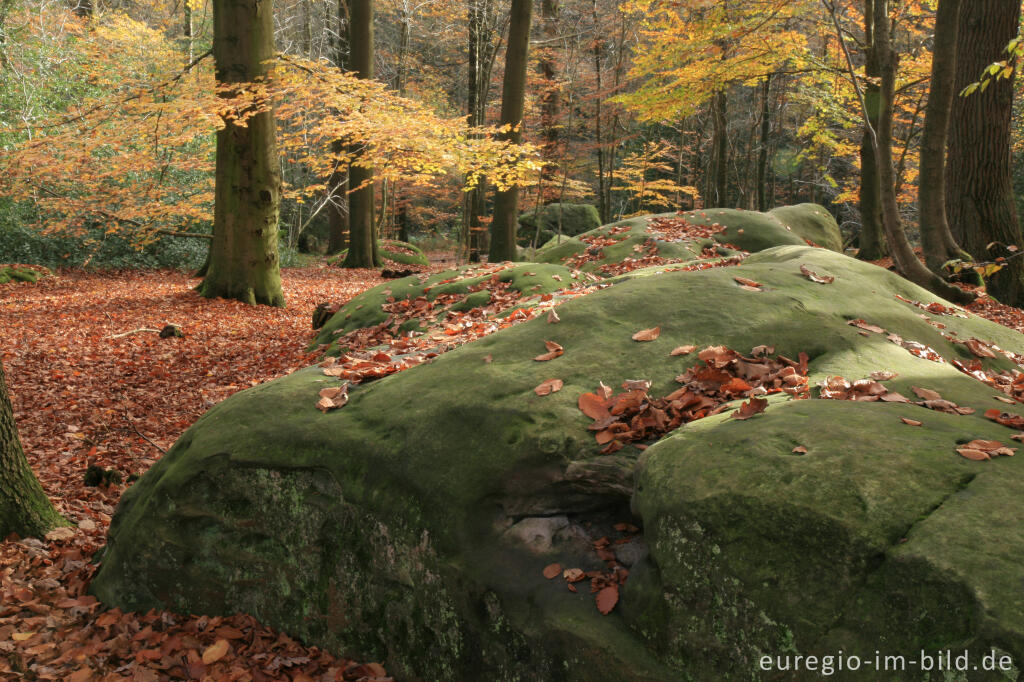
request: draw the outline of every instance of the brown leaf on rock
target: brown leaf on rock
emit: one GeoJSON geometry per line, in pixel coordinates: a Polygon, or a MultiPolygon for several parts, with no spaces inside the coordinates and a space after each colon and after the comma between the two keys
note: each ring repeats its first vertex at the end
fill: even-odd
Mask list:
{"type": "Polygon", "coordinates": [[[612,389],[601,382],[599,382],[599,387],[596,394],[604,400],[610,399],[613,393],[612,389]]]}
{"type": "Polygon", "coordinates": [[[696,346],[692,345],[683,345],[675,348],[671,351],[670,356],[674,356],[685,355],[689,354],[696,350],[696,346]]]}
{"type": "Polygon", "coordinates": [[[625,380],[622,384],[622,388],[628,391],[646,391],[650,389],[651,381],[643,379],[637,379],[635,380],[625,380]]]}
{"type": "Polygon", "coordinates": [[[793,448],[791,452],[795,454],[807,454],[808,450],[805,446],[797,446],[793,448]]]}
{"type": "Polygon", "coordinates": [[[567,582],[572,583],[579,582],[585,579],[586,575],[580,568],[571,568],[565,570],[563,573],[563,577],[567,582]]]}
{"type": "Polygon", "coordinates": [[[983,342],[975,338],[971,338],[964,342],[964,343],[973,354],[981,358],[995,358],[996,356],[994,352],[983,342]]]}
{"type": "Polygon", "coordinates": [[[922,426],[923,423],[920,421],[904,417],[900,417],[901,421],[905,424],[913,426],[922,426]]]}
{"type": "Polygon", "coordinates": [[[543,575],[546,579],[550,580],[558,576],[562,573],[562,568],[561,564],[557,563],[553,563],[546,566],[543,570],[543,575]]]}
{"type": "Polygon", "coordinates": [[[990,456],[985,452],[980,450],[963,447],[957,448],[957,452],[962,456],[968,459],[976,461],[982,461],[989,460],[990,456]]]}
{"type": "Polygon", "coordinates": [[[583,393],[578,399],[578,407],[585,415],[595,420],[600,420],[609,418],[610,414],[604,400],[596,394],[592,393],[583,393]]]}
{"type": "Polygon", "coordinates": [[[619,597],[618,585],[610,585],[597,592],[595,599],[599,612],[607,616],[614,608],[618,601],[619,597]]]}
{"type": "Polygon", "coordinates": [[[637,332],[632,335],[632,340],[640,342],[647,342],[655,340],[660,336],[660,326],[653,327],[655,328],[644,329],[637,332]]]}
{"type": "Polygon", "coordinates": [[[551,308],[548,313],[547,318],[547,322],[552,324],[560,322],[560,318],[554,308],[551,308]]]}
{"type": "Polygon", "coordinates": [[[805,265],[801,265],[800,268],[801,273],[811,281],[816,283],[827,284],[834,282],[835,278],[834,276],[825,276],[819,275],[812,271],[805,265]]]}
{"type": "Polygon", "coordinates": [[[886,332],[886,330],[876,325],[868,323],[864,320],[859,318],[857,319],[849,320],[846,324],[871,332],[882,334],[886,332]]]}
{"type": "Polygon", "coordinates": [[[912,386],[911,389],[918,397],[924,400],[942,400],[941,395],[937,392],[933,390],[912,386]]]}
{"type": "Polygon", "coordinates": [[[753,280],[746,278],[738,276],[734,276],[733,279],[739,284],[743,287],[747,287],[756,290],[760,290],[761,284],[753,280]]]}
{"type": "Polygon", "coordinates": [[[768,403],[766,399],[752,397],[747,401],[742,403],[739,409],[732,413],[733,418],[741,420],[749,419],[751,417],[764,411],[768,403]]]}
{"type": "Polygon", "coordinates": [[[877,381],[886,381],[891,379],[898,375],[898,373],[891,371],[885,370],[887,371],[877,371],[871,372],[869,376],[873,379],[877,381]]]}
{"type": "Polygon", "coordinates": [[[544,396],[549,395],[552,393],[560,391],[564,387],[564,383],[561,379],[554,378],[546,380],[536,387],[534,389],[535,394],[539,396],[544,396]]]}
{"type": "Polygon", "coordinates": [[[1019,429],[1024,429],[1024,418],[1020,415],[1000,411],[994,408],[985,412],[984,416],[989,419],[1008,427],[1019,429]]]}

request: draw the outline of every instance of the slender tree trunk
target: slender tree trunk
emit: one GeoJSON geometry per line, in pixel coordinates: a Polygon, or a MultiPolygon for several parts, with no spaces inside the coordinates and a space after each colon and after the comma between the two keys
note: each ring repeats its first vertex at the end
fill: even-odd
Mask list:
{"type": "Polygon", "coordinates": [[[890,251],[897,268],[904,277],[917,284],[952,301],[963,303],[973,300],[973,296],[956,287],[949,284],[926,268],[917,258],[901,224],[896,193],[896,180],[892,152],[892,138],[895,84],[898,64],[889,33],[890,28],[887,0],[876,0],[874,11],[874,31],[881,75],[879,121],[875,137],[875,154],[879,172],[883,218],[883,226],[890,251]]]}
{"type": "Polygon", "coordinates": [[[727,104],[727,98],[724,90],[720,90],[716,93],[713,103],[713,144],[715,163],[715,170],[713,190],[716,207],[726,207],[728,202],[727,196],[728,188],[727,180],[728,162],[727,104]]]}
{"type": "MultiPolygon", "coordinates": [[[[273,110],[266,110],[249,117],[245,125],[236,125],[230,120],[225,120],[225,127],[217,133],[214,229],[208,269],[199,290],[203,296],[231,298],[254,304],[284,306],[278,255],[278,227],[281,180],[273,110]]],[[[266,62],[274,56],[273,3],[256,0],[214,0],[214,51],[217,81],[221,83],[242,83],[269,76],[266,62]]]]}
{"type": "MultiPolygon", "coordinates": [[[[342,267],[350,268],[369,268],[379,265],[374,215],[373,167],[350,164],[349,169],[349,184],[351,189],[349,195],[349,248],[342,267]]],[[[373,51],[374,47],[373,18],[373,0],[350,0],[349,44],[351,68],[359,78],[373,79],[373,51]]]]}
{"type": "Polygon", "coordinates": [[[560,86],[558,82],[558,68],[555,42],[558,35],[558,19],[559,9],[557,0],[541,0],[542,25],[545,41],[543,47],[539,52],[539,66],[543,82],[540,98],[540,118],[543,164],[542,173],[546,181],[553,185],[558,171],[559,145],[559,135],[558,120],[561,104],[560,86]]]}
{"type": "MultiPolygon", "coordinates": [[[[328,191],[332,197],[331,204],[327,207],[328,227],[328,253],[335,254],[347,248],[349,227],[348,214],[348,168],[338,163],[328,179],[328,191]]],[[[347,39],[349,20],[347,0],[338,0],[337,11],[337,36],[335,48],[335,62],[338,69],[343,70],[347,69],[349,48],[347,39]]],[[[339,140],[332,143],[332,153],[341,155],[343,149],[343,142],[339,140]]]]}
{"type": "Polygon", "coordinates": [[[770,99],[773,74],[769,74],[762,82],[762,93],[760,131],[760,140],[757,173],[757,206],[759,211],[766,212],[769,208],[766,191],[767,187],[768,156],[770,143],[771,115],[770,99]]]}
{"type": "Polygon", "coordinates": [[[919,206],[921,239],[927,266],[937,274],[941,274],[941,266],[948,260],[967,256],[957,245],[950,231],[945,209],[945,157],[947,134],[953,99],[960,0],[940,0],[937,11],[933,47],[932,71],[922,139],[920,149],[919,206]]]}
{"type": "MultiPolygon", "coordinates": [[[[949,147],[946,171],[946,207],[952,232],[962,246],[977,259],[989,260],[1009,253],[987,247],[989,243],[1023,246],[1013,193],[1010,155],[1013,77],[992,81],[986,91],[955,98],[949,134],[949,147]]],[[[1021,4],[1012,0],[970,0],[962,4],[957,45],[957,91],[979,78],[982,71],[989,63],[1005,59],[1004,46],[1017,34],[1021,4]]],[[[994,275],[988,283],[988,292],[1006,304],[1024,308],[1024,265],[1019,258],[1013,258],[1005,268],[994,275]]]]}
{"type": "MultiPolygon", "coordinates": [[[[605,169],[606,165],[603,135],[603,115],[602,104],[604,97],[602,90],[602,66],[603,42],[599,37],[595,37],[593,44],[593,52],[596,94],[595,101],[595,136],[598,171],[598,210],[601,223],[605,224],[610,222],[610,205],[606,192],[605,169]]],[[[597,0],[592,0],[592,14],[595,33],[598,33],[599,19],[597,0]]]]}
{"type": "MultiPolygon", "coordinates": [[[[518,144],[522,138],[522,123],[524,110],[528,47],[532,9],[532,0],[512,0],[503,84],[501,115],[501,124],[513,126],[504,138],[518,144]]],[[[515,260],[518,201],[519,190],[516,185],[505,190],[496,190],[489,256],[491,262],[515,260]]]]}
{"type": "Polygon", "coordinates": [[[22,449],[13,415],[13,410],[8,394],[3,369],[0,364],[0,539],[14,532],[23,537],[42,535],[52,528],[67,523],[55,510],[32,471],[22,449]]]}
{"type": "Polygon", "coordinates": [[[886,243],[882,223],[879,173],[871,130],[878,128],[880,99],[878,79],[880,74],[873,24],[875,0],[864,0],[865,61],[865,76],[864,95],[867,120],[862,133],[860,150],[861,170],[861,187],[859,203],[861,218],[858,259],[866,260],[877,260],[886,255],[886,243]]]}

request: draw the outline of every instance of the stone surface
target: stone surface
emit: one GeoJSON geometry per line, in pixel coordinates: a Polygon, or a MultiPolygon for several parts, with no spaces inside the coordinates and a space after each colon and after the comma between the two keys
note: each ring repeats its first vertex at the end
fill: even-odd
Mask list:
{"type": "MultiPolygon", "coordinates": [[[[895,297],[931,303],[935,297],[889,272],[824,249],[784,245],[754,254],[741,266],[686,273],[651,267],[615,279],[613,286],[559,306],[559,325],[537,318],[449,352],[431,363],[352,389],[348,406],[323,415],[314,407],[318,390],[338,383],[313,367],[235,395],[209,412],[123,497],[93,590],[106,603],[132,609],[158,607],[215,614],[245,611],[308,642],[381,661],[398,678],[518,680],[744,679],[757,677],[756,662],[764,653],[915,652],[922,648],[999,649],[1024,658],[1024,526],[1014,511],[1024,497],[1024,456],[975,463],[956,454],[956,445],[977,438],[1010,441],[1011,430],[982,417],[988,408],[1024,412],[995,399],[997,391],[950,365],[975,359],[960,339],[976,338],[1024,353],[1024,336],[978,318],[931,314],[895,297]],[[744,352],[764,343],[790,358],[806,351],[812,384],[835,374],[858,380],[879,369],[899,372],[886,386],[913,399],[912,386],[928,388],[976,413],[955,416],[913,405],[771,398],[766,412],[741,422],[721,413],[683,426],[641,451],[629,445],[612,456],[601,455],[576,399],[602,382],[616,388],[626,379],[649,378],[652,396],[666,395],[694,358],[669,354],[682,344],[723,345],[744,352]],[[618,521],[643,526],[643,540],[619,555],[631,572],[613,613],[600,616],[583,582],[577,595],[540,573],[549,562],[589,570],[603,565],[586,544],[607,535],[618,521]],[[884,336],[846,324],[857,317],[935,349],[945,363],[916,357],[884,336]],[[546,339],[559,342],[566,353],[550,362],[534,362],[546,339]],[[532,389],[553,376],[565,381],[562,391],[541,398],[532,389]],[[658,340],[637,344],[631,334],[658,325],[658,340]],[[836,281],[818,285],[800,273],[801,265],[836,281]],[[762,291],[740,289],[735,276],[758,281],[762,291]],[[922,428],[905,425],[901,416],[923,421],[922,428]]],[[[995,372],[1017,366],[1001,354],[983,364],[995,372]]]]}

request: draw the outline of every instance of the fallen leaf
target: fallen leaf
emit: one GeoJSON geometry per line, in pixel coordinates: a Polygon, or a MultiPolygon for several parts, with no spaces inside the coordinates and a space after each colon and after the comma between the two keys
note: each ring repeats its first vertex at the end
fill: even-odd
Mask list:
{"type": "Polygon", "coordinates": [[[879,371],[871,372],[870,375],[871,378],[877,381],[886,381],[891,379],[898,375],[898,373],[891,371],[885,370],[887,371],[879,371]]]}
{"type": "Polygon", "coordinates": [[[607,616],[614,608],[618,601],[619,597],[618,585],[612,585],[603,588],[597,592],[595,599],[599,612],[607,616]]]}
{"type": "Polygon", "coordinates": [[[203,651],[202,660],[203,664],[209,665],[223,658],[230,651],[230,645],[227,639],[219,639],[212,645],[203,651]]]}
{"type": "Polygon", "coordinates": [[[742,286],[751,288],[756,290],[760,290],[761,284],[753,280],[746,278],[738,276],[734,276],[733,279],[742,286]]]}
{"type": "Polygon", "coordinates": [[[586,577],[584,572],[578,568],[571,568],[563,571],[563,577],[567,582],[572,583],[581,581],[586,577]]]}
{"type": "Polygon", "coordinates": [[[862,319],[858,318],[858,319],[849,320],[847,324],[868,331],[880,334],[885,333],[886,330],[876,325],[871,324],[862,319]]]}
{"type": "Polygon", "coordinates": [[[685,355],[692,353],[697,347],[693,345],[683,345],[675,348],[671,351],[670,356],[674,356],[685,355]]]}
{"type": "Polygon", "coordinates": [[[929,401],[942,400],[941,395],[937,392],[933,390],[921,388],[912,385],[911,389],[916,395],[924,400],[929,401]]]}
{"type": "Polygon", "coordinates": [[[592,419],[597,420],[607,419],[610,415],[604,400],[594,393],[583,393],[578,399],[578,407],[584,414],[592,419]]]}
{"type": "Polygon", "coordinates": [[[834,276],[821,276],[812,271],[804,265],[800,265],[800,272],[813,282],[827,284],[834,282],[834,276]]]}
{"type": "Polygon", "coordinates": [[[550,580],[558,576],[562,573],[562,568],[561,564],[557,563],[553,563],[546,566],[543,570],[543,575],[546,579],[550,580]]]}
{"type": "Polygon", "coordinates": [[[904,417],[900,417],[901,421],[905,424],[913,426],[922,426],[922,422],[920,421],[904,417]]]}
{"type": "Polygon", "coordinates": [[[808,451],[806,447],[804,446],[797,446],[793,448],[791,452],[795,454],[806,454],[808,451]]]}
{"type": "Polygon", "coordinates": [[[995,358],[996,356],[994,352],[988,348],[987,344],[975,338],[971,338],[964,342],[965,344],[972,353],[978,357],[985,358],[995,358]]]}
{"type": "Polygon", "coordinates": [[[732,413],[732,417],[740,420],[744,420],[764,411],[768,403],[766,399],[752,397],[747,401],[742,403],[739,409],[732,413]]]}
{"type": "Polygon", "coordinates": [[[554,378],[546,380],[536,387],[535,387],[534,392],[539,396],[545,396],[558,391],[561,390],[564,384],[561,379],[554,378]]]}
{"type": "Polygon", "coordinates": [[[986,452],[980,450],[963,447],[957,448],[957,452],[962,456],[968,459],[976,461],[983,461],[991,459],[986,452]]]}
{"type": "Polygon", "coordinates": [[[552,324],[560,322],[560,318],[554,309],[555,308],[551,308],[548,312],[547,318],[547,322],[552,324]]]}
{"type": "Polygon", "coordinates": [[[641,330],[632,335],[632,340],[640,342],[644,342],[656,340],[660,334],[660,326],[657,327],[641,330]]]}
{"type": "Polygon", "coordinates": [[[483,356],[483,360],[485,364],[491,364],[493,360],[493,356],[490,354],[483,356]]]}
{"type": "Polygon", "coordinates": [[[51,530],[44,535],[45,539],[51,541],[61,541],[68,540],[74,537],[75,531],[67,527],[59,527],[51,530]]]}

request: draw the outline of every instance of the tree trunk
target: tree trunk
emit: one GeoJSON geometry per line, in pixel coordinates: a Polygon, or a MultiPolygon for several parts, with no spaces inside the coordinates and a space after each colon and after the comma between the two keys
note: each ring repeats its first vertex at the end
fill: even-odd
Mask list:
{"type": "MultiPolygon", "coordinates": [[[[528,49],[532,7],[532,0],[512,0],[502,93],[501,124],[513,126],[504,137],[514,143],[521,142],[524,107],[528,49]]],[[[490,262],[515,260],[519,186],[514,186],[505,190],[496,190],[489,254],[490,262]]]]}
{"type": "Polygon", "coordinates": [[[55,510],[32,471],[22,449],[13,416],[13,409],[8,396],[3,369],[0,364],[0,539],[14,532],[23,537],[42,535],[54,527],[68,524],[55,510]]]}
{"type": "Polygon", "coordinates": [[[926,268],[918,259],[901,225],[896,193],[896,180],[892,152],[892,135],[894,108],[894,95],[897,70],[897,56],[891,44],[887,0],[876,0],[874,10],[874,31],[881,75],[879,121],[874,141],[880,182],[883,226],[890,251],[897,268],[902,275],[911,281],[931,291],[952,301],[963,303],[973,300],[973,296],[956,287],[949,284],[926,268]]]}
{"type": "MultiPolygon", "coordinates": [[[[486,9],[483,5],[484,0],[470,0],[468,10],[468,53],[467,90],[467,111],[469,124],[474,127],[483,125],[482,86],[485,29],[484,24],[486,9]]],[[[481,177],[477,184],[465,196],[464,222],[467,232],[468,259],[471,263],[480,261],[486,231],[480,219],[485,207],[486,181],[481,177]]]]}
{"type": "Polygon", "coordinates": [[[771,115],[770,101],[772,74],[768,74],[764,79],[762,85],[762,99],[760,129],[760,140],[757,171],[757,210],[763,212],[770,210],[766,192],[767,186],[768,156],[770,140],[771,115]]]}
{"type": "MultiPolygon", "coordinates": [[[[328,179],[328,191],[332,197],[331,204],[327,207],[328,219],[328,253],[333,254],[347,248],[349,228],[348,213],[348,169],[338,164],[328,179]]],[[[335,47],[335,63],[338,69],[343,70],[347,68],[349,52],[347,36],[349,21],[348,6],[346,0],[339,0],[337,7],[337,35],[335,47]]],[[[332,152],[339,155],[343,150],[343,144],[340,140],[332,143],[332,152]]]]}
{"type": "MultiPolygon", "coordinates": [[[[1011,79],[992,80],[985,92],[977,91],[969,96],[955,98],[949,132],[949,146],[946,170],[946,207],[952,234],[966,250],[977,259],[989,260],[1009,253],[988,250],[987,245],[992,242],[1022,246],[1011,176],[1010,131],[1012,111],[1013,83],[1011,79]]],[[[987,64],[1006,58],[1003,47],[1017,34],[1021,3],[1008,0],[969,0],[961,8],[957,46],[957,91],[979,78],[987,64]]],[[[1005,268],[993,276],[988,284],[988,292],[1004,303],[1024,308],[1024,265],[1019,258],[1013,258],[1005,268]]]]}
{"type": "MultiPolygon", "coordinates": [[[[370,268],[380,264],[377,248],[374,218],[374,205],[373,168],[352,164],[349,168],[349,184],[352,189],[349,195],[349,250],[342,266],[348,268],[370,268]]],[[[351,0],[349,29],[350,65],[358,78],[373,79],[373,0],[351,0]]]]}
{"type": "Polygon", "coordinates": [[[873,21],[875,0],[865,0],[864,8],[865,56],[865,75],[864,96],[867,120],[862,132],[860,149],[861,171],[861,186],[859,204],[861,219],[858,258],[865,260],[878,260],[886,255],[886,244],[882,224],[879,174],[871,129],[878,129],[880,97],[878,79],[880,75],[878,58],[874,36],[873,21]]]}
{"type": "Polygon", "coordinates": [[[544,46],[539,52],[539,65],[543,83],[540,95],[540,118],[543,166],[542,171],[543,180],[553,185],[558,171],[559,147],[559,135],[558,120],[561,104],[560,86],[558,82],[558,68],[555,44],[558,34],[558,19],[559,9],[557,0],[541,0],[541,11],[543,23],[544,46]]]}
{"type": "Polygon", "coordinates": [[[920,147],[919,206],[921,239],[927,267],[940,276],[942,265],[948,260],[967,256],[957,245],[951,234],[945,211],[945,153],[948,128],[953,99],[960,0],[940,0],[936,17],[930,90],[926,109],[923,134],[920,147]]]}
{"type": "MultiPolygon", "coordinates": [[[[281,180],[273,110],[266,110],[251,116],[244,127],[226,119],[224,128],[217,133],[214,229],[208,270],[199,290],[203,296],[231,298],[254,304],[284,306],[278,255],[278,226],[281,180]]],[[[221,83],[242,83],[266,77],[269,69],[265,62],[273,57],[274,45],[272,3],[255,0],[214,0],[214,51],[217,81],[221,83]]]]}
{"type": "Polygon", "coordinates": [[[726,92],[720,89],[716,94],[713,104],[713,145],[715,162],[714,191],[715,207],[727,207],[728,200],[727,196],[728,186],[727,182],[728,160],[727,107],[726,92]]]}

